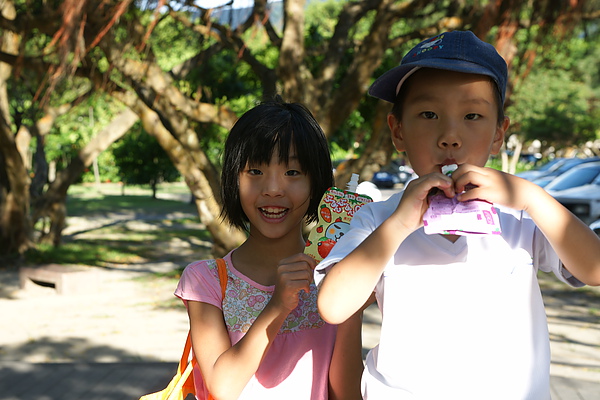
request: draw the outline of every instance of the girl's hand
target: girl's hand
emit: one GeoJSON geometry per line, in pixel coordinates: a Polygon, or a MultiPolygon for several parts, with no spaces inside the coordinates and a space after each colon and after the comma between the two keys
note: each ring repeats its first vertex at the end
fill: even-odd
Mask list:
{"type": "Polygon", "coordinates": [[[466,201],[476,199],[483,200],[517,210],[527,210],[530,203],[532,192],[532,188],[537,188],[537,186],[521,178],[490,168],[482,167],[478,167],[468,164],[462,164],[452,175],[456,193],[461,193],[458,197],[458,201],[466,201]]]}
{"type": "Polygon", "coordinates": [[[410,182],[405,189],[401,200],[394,214],[400,224],[404,225],[409,231],[413,231],[419,228],[423,225],[423,216],[429,205],[429,196],[432,191],[441,190],[446,196],[451,198],[455,195],[453,179],[441,173],[431,173],[418,178],[410,182]]]}
{"type": "Polygon", "coordinates": [[[313,271],[316,266],[316,261],[311,257],[303,253],[299,253],[291,256],[280,261],[277,270],[277,279],[274,292],[271,301],[290,312],[298,306],[299,298],[299,292],[303,290],[308,293],[310,290],[310,285],[313,280],[313,271]]]}

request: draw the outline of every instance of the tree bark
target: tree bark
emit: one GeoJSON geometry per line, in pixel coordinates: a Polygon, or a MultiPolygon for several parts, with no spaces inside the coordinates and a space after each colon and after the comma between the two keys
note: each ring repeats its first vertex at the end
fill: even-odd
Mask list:
{"type": "Polygon", "coordinates": [[[30,181],[22,159],[14,140],[14,135],[1,112],[0,115],[0,165],[1,169],[0,186],[0,256],[16,252],[21,254],[32,245],[29,215],[29,187],[30,181]]]}
{"type": "Polygon", "coordinates": [[[42,218],[47,218],[49,222],[49,230],[41,232],[40,241],[52,244],[56,246],[60,245],[67,214],[66,205],[67,192],[70,186],[77,181],[85,169],[90,166],[95,158],[113,143],[126,134],[139,118],[134,112],[126,108],[89,142],[78,154],[67,167],[58,173],[56,178],[49,186],[46,192],[34,203],[32,220],[34,224],[42,218]]]}
{"type": "MultiPolygon", "coordinates": [[[[9,112],[9,101],[7,93],[7,82],[13,71],[12,65],[0,63],[0,256],[16,253],[21,254],[32,245],[29,215],[29,190],[30,180],[22,157],[16,142],[14,133],[11,128],[11,116],[9,112]]],[[[4,53],[17,54],[20,41],[20,37],[12,32],[2,32],[1,48],[4,53]]],[[[16,16],[16,11],[12,2],[6,1],[0,5],[0,14],[7,20],[14,20],[16,16]]]]}
{"type": "Polygon", "coordinates": [[[220,213],[220,191],[214,191],[204,172],[196,160],[184,146],[172,136],[171,132],[163,125],[157,113],[149,107],[141,100],[128,95],[118,97],[128,105],[140,116],[144,129],[151,135],[155,137],[161,146],[167,153],[190,189],[201,221],[206,227],[213,239],[213,247],[212,252],[215,257],[222,257],[232,249],[240,245],[246,238],[244,233],[222,222],[219,217],[220,213]]]}

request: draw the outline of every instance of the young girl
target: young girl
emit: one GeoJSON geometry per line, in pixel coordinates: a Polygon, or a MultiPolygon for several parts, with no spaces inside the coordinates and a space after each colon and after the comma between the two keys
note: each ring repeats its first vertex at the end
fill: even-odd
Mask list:
{"type": "Polygon", "coordinates": [[[303,220],[316,221],[318,204],[326,189],[333,185],[332,168],[327,142],[320,127],[310,112],[299,104],[284,103],[278,99],[260,105],[245,113],[232,128],[225,145],[222,179],[222,216],[233,225],[247,231],[249,235],[244,243],[224,257],[228,273],[226,296],[222,299],[215,259],[193,262],[184,271],[175,293],[186,305],[189,314],[193,348],[199,369],[194,371],[197,399],[206,399],[209,393],[216,399],[295,399],[360,398],[360,376],[362,368],[359,315],[339,327],[336,341],[336,326],[325,323],[318,314],[316,304],[317,291],[312,279],[315,261],[302,253],[306,242],[302,235],[303,220]]]}

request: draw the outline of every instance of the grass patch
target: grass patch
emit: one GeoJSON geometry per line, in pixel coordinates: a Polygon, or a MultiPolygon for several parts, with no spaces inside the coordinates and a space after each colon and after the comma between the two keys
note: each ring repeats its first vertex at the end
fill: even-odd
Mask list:
{"type": "Polygon", "coordinates": [[[152,198],[152,190],[146,185],[126,186],[124,190],[121,184],[111,183],[98,186],[94,185],[73,185],[69,188],[67,202],[67,211],[69,216],[91,216],[105,214],[111,212],[132,212],[145,215],[164,214],[178,212],[196,213],[195,205],[185,201],[166,199],[160,197],[162,196],[177,195],[184,198],[190,195],[189,188],[182,183],[166,183],[159,186],[157,193],[158,198],[152,198]]]}
{"type": "Polygon", "coordinates": [[[110,264],[129,264],[138,263],[145,260],[140,254],[139,247],[129,245],[122,243],[112,243],[93,241],[81,241],[66,243],[58,247],[45,244],[40,244],[34,249],[30,249],[26,254],[26,258],[29,263],[38,264],[54,263],[61,264],[77,264],[93,266],[104,267],[110,264]]]}
{"type": "MultiPolygon", "coordinates": [[[[27,263],[32,264],[56,263],[61,264],[78,264],[103,267],[116,264],[123,266],[147,262],[170,261],[185,265],[190,258],[195,259],[195,253],[207,254],[212,238],[199,222],[195,206],[185,201],[152,198],[150,189],[136,188],[138,193],[121,195],[119,186],[114,184],[109,187],[103,185],[99,188],[91,185],[75,185],[70,188],[67,203],[68,217],[90,218],[91,225],[75,226],[70,236],[63,236],[63,242],[59,247],[43,244],[39,244],[25,254],[27,263]],[[121,215],[121,219],[113,221],[99,218],[111,214],[121,215]]],[[[184,193],[190,190],[179,185],[169,185],[170,193],[184,193]]],[[[127,189],[127,193],[134,190],[127,189]]]]}
{"type": "Polygon", "coordinates": [[[131,212],[137,215],[148,215],[167,214],[177,212],[195,213],[196,209],[194,205],[174,200],[153,199],[152,197],[128,195],[99,195],[95,197],[77,196],[70,196],[67,200],[67,211],[69,216],[87,216],[92,217],[98,215],[104,215],[109,213],[122,212],[131,212]]]}
{"type": "MultiPolygon", "coordinates": [[[[148,185],[123,185],[120,183],[103,183],[99,185],[87,183],[89,184],[78,184],[70,186],[68,192],[69,196],[86,196],[90,197],[106,195],[123,195],[144,196],[151,197],[152,193],[151,187],[148,185]]],[[[162,183],[157,186],[158,198],[163,194],[189,194],[190,190],[184,182],[176,182],[174,183],[162,183]]]]}
{"type": "Polygon", "coordinates": [[[113,241],[142,242],[154,242],[166,245],[171,241],[175,239],[182,239],[188,237],[193,237],[199,240],[206,241],[210,241],[211,237],[208,231],[199,223],[197,219],[191,218],[188,220],[175,222],[168,219],[136,219],[121,221],[117,223],[112,223],[85,232],[86,235],[101,238],[97,240],[109,239],[113,241]]]}

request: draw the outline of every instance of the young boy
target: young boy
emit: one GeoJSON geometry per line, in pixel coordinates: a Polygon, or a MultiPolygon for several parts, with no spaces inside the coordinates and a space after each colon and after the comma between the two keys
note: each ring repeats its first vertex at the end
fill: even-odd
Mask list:
{"type": "Polygon", "coordinates": [[[355,216],[350,230],[317,267],[316,280],[322,279],[318,297],[318,308],[323,318],[330,323],[340,323],[358,310],[374,291],[382,314],[380,344],[367,355],[362,385],[364,399],[550,399],[549,380],[550,352],[546,316],[536,276],[537,271],[551,272],[571,286],[600,285],[600,239],[585,225],[538,186],[512,175],[484,167],[489,155],[499,153],[510,120],[503,113],[507,73],[506,63],[491,45],[481,41],[471,32],[455,31],[436,36],[419,44],[406,55],[400,64],[376,80],[369,90],[370,95],[395,104],[388,118],[392,140],[398,151],[404,151],[419,178],[386,201],[365,205],[355,216]],[[493,203],[499,218],[502,233],[494,235],[426,235],[423,228],[423,216],[428,207],[431,193],[438,191],[461,202],[477,199],[493,203]],[[442,166],[456,164],[459,168],[450,176],[441,173],[442,166]]]}

